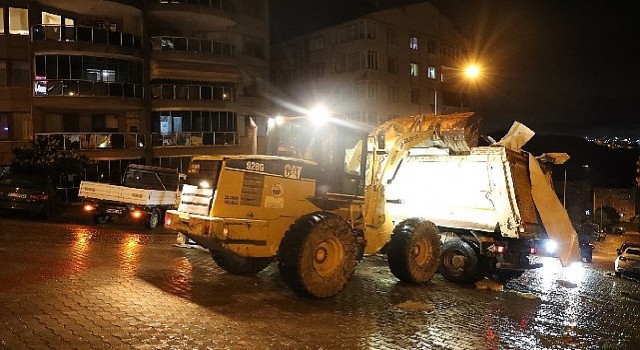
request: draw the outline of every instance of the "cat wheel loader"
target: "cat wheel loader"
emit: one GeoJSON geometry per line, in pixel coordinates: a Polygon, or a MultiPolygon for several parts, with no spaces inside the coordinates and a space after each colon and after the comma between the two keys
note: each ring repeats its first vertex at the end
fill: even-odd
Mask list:
{"type": "MultiPolygon", "coordinates": [[[[485,275],[502,271],[521,271],[539,266],[520,254],[531,246],[520,242],[520,238],[534,238],[545,234],[540,230],[532,230],[528,227],[539,227],[536,214],[531,214],[527,223],[519,213],[516,192],[511,180],[494,181],[498,190],[482,203],[477,211],[486,213],[481,224],[488,234],[471,225],[463,225],[464,219],[444,221],[440,224],[428,218],[429,212],[409,208],[403,204],[422,205],[395,185],[401,180],[418,190],[430,176],[414,164],[424,163],[425,158],[410,160],[413,150],[437,149],[452,154],[470,155],[478,139],[477,117],[472,112],[448,115],[423,115],[392,119],[380,125],[346,152],[329,148],[301,135],[296,136],[326,158],[339,155],[327,163],[286,156],[248,155],[194,157],[189,169],[178,209],[166,211],[165,228],[177,231],[209,250],[216,264],[229,273],[241,275],[258,273],[275,260],[285,284],[298,295],[316,298],[327,298],[337,294],[345,287],[362,257],[385,251],[392,274],[401,281],[420,284],[430,281],[439,268],[445,277],[455,281],[467,282],[485,275]],[[352,182],[354,178],[363,179],[360,193],[348,193],[340,184],[352,182]],[[501,196],[506,198],[499,203],[512,203],[489,214],[487,208],[501,196]],[[393,199],[386,198],[385,191],[389,185],[393,188],[393,199]],[[508,254],[503,249],[510,244],[513,251],[508,254]],[[496,215],[509,210],[515,215],[496,215]]],[[[499,165],[503,170],[480,183],[487,186],[493,176],[512,177],[504,172],[508,162],[503,146],[494,163],[475,166],[474,171],[499,165]]],[[[425,199],[437,204],[439,198],[416,190],[425,199]]],[[[317,135],[326,144],[334,135],[317,135]]],[[[468,218],[465,222],[476,222],[476,218],[468,218]]],[[[314,152],[297,152],[308,156],[314,152]]],[[[443,184],[438,195],[448,186],[443,184]]]]}

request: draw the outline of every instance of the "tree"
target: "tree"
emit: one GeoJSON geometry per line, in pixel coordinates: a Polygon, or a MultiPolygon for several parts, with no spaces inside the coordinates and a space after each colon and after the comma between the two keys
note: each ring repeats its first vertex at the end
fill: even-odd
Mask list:
{"type": "Polygon", "coordinates": [[[85,155],[78,154],[68,150],[57,150],[56,147],[42,146],[37,140],[27,147],[20,147],[13,150],[14,157],[11,166],[11,172],[18,174],[40,174],[48,177],[54,181],[58,181],[63,175],[72,175],[83,174],[87,166],[94,162],[85,155]]]}
{"type": "Polygon", "coordinates": [[[597,224],[598,224],[603,228],[610,227],[615,225],[619,223],[620,218],[620,214],[618,213],[616,209],[610,206],[601,206],[603,207],[596,208],[592,221],[597,224]]]}

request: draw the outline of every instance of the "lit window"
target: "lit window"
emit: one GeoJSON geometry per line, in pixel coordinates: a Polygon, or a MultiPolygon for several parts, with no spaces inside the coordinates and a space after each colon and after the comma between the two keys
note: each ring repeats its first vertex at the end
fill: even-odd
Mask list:
{"type": "Polygon", "coordinates": [[[431,66],[427,68],[427,78],[435,80],[436,78],[436,68],[431,66]]]}
{"type": "Polygon", "coordinates": [[[0,7],[0,34],[3,34],[5,29],[4,28],[4,8],[0,7]]]}
{"type": "Polygon", "coordinates": [[[419,73],[419,65],[416,63],[411,63],[410,66],[410,75],[413,76],[417,77],[419,73]]]}
{"type": "Polygon", "coordinates": [[[42,12],[42,24],[47,25],[60,25],[62,20],[61,16],[46,12],[42,12]]]}
{"type": "Polygon", "coordinates": [[[418,38],[415,36],[411,36],[410,39],[410,49],[417,50],[418,48],[418,38]]]}
{"type": "Polygon", "coordinates": [[[29,34],[28,15],[28,9],[9,7],[9,34],[27,35],[29,34]]]}

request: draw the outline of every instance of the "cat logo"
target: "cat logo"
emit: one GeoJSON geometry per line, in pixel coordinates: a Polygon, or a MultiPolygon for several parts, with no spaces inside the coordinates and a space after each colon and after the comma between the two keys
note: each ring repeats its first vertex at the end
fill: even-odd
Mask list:
{"type": "Polygon", "coordinates": [[[302,166],[293,165],[287,164],[285,164],[284,171],[284,177],[287,178],[296,179],[300,179],[301,174],[302,166]]]}

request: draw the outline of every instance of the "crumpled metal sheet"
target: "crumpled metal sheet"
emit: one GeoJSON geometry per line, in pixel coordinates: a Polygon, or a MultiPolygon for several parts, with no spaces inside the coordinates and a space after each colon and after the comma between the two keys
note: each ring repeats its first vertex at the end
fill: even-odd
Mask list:
{"type": "Polygon", "coordinates": [[[373,136],[384,134],[385,144],[385,149],[390,149],[399,136],[414,131],[433,131],[433,136],[423,142],[429,147],[437,147],[448,148],[455,152],[469,151],[471,147],[477,146],[479,137],[479,117],[473,112],[466,113],[456,113],[444,115],[419,115],[402,118],[397,118],[386,121],[371,132],[373,136]]]}

